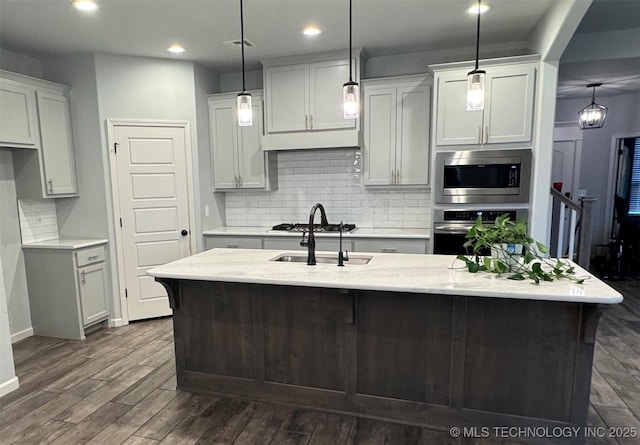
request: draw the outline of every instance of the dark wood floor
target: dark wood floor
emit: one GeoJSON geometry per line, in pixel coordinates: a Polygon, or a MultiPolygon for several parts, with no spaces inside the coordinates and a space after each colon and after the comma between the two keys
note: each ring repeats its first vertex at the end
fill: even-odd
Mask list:
{"type": "MultiPolygon", "coordinates": [[[[0,399],[0,444],[119,444],[136,445],[159,444],[331,444],[399,444],[503,444],[512,443],[493,439],[455,439],[443,432],[280,405],[260,403],[206,395],[195,395],[175,390],[171,318],[129,324],[125,327],[101,330],[92,334],[83,342],[37,337],[31,337],[14,345],[14,357],[21,388],[0,399]]],[[[640,436],[640,279],[609,283],[625,295],[626,301],[607,310],[600,323],[594,364],[589,423],[594,426],[634,428],[640,436]]],[[[608,438],[588,439],[587,444],[639,444],[639,438],[608,438]]]]}

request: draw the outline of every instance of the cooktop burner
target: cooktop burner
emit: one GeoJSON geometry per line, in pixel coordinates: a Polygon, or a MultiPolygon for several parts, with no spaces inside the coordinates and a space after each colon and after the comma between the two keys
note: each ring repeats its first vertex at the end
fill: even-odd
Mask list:
{"type": "MultiPolygon", "coordinates": [[[[272,230],[277,231],[282,231],[299,232],[308,231],[308,224],[298,223],[284,223],[273,226],[272,230]]],[[[339,224],[327,224],[329,225],[322,228],[320,224],[314,224],[313,227],[314,233],[319,232],[339,232],[339,224]]],[[[344,230],[346,232],[352,231],[356,228],[355,224],[343,224],[344,230]]]]}

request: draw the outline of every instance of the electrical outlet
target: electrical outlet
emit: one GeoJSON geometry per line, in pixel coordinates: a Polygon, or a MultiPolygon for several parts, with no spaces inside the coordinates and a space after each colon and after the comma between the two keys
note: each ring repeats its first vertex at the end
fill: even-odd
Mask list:
{"type": "Polygon", "coordinates": [[[587,196],[587,190],[585,189],[579,189],[577,192],[577,197],[580,198],[587,196]]]}
{"type": "Polygon", "coordinates": [[[209,216],[210,212],[209,205],[206,205],[204,206],[205,216],[209,216]]]}

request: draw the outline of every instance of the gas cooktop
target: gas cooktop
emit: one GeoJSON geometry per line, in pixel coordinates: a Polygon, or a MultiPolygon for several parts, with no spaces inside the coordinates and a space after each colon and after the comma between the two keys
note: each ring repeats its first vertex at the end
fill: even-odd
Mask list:
{"type": "MultiPolygon", "coordinates": [[[[301,223],[284,223],[273,226],[272,230],[276,231],[280,231],[299,232],[308,231],[309,225],[301,223]]],[[[313,229],[314,233],[319,232],[339,232],[339,224],[329,224],[323,227],[319,224],[314,224],[313,229]]],[[[343,224],[343,230],[346,232],[350,232],[356,228],[355,224],[343,224]]]]}

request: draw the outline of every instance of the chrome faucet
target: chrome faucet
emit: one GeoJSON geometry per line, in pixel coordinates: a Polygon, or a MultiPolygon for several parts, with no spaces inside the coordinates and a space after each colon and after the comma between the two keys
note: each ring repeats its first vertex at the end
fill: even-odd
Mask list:
{"type": "Polygon", "coordinates": [[[320,209],[321,215],[321,227],[328,227],[328,222],[324,208],[319,202],[311,208],[309,220],[309,228],[308,226],[309,234],[306,242],[305,239],[305,234],[303,231],[302,240],[300,243],[301,246],[307,246],[308,250],[307,265],[316,265],[315,248],[315,238],[313,230],[314,217],[317,209],[320,209]]]}

